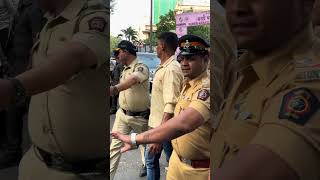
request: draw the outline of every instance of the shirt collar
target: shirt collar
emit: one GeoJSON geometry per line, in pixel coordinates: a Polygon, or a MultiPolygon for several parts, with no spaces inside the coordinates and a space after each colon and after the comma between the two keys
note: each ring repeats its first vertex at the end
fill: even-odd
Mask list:
{"type": "Polygon", "coordinates": [[[201,81],[203,80],[201,79],[208,77],[208,71],[207,70],[202,73],[197,77],[188,81],[188,85],[189,83],[192,88],[194,86],[201,81]]]}
{"type": "Polygon", "coordinates": [[[305,56],[306,49],[310,48],[314,40],[312,26],[310,23],[305,29],[298,34],[283,47],[276,50],[265,56],[261,57],[256,56],[250,52],[246,52],[240,59],[237,65],[238,72],[245,74],[249,68],[253,68],[253,69],[259,78],[266,86],[272,82],[275,77],[288,65],[295,62],[293,61],[298,58],[303,58],[303,53],[305,56]]]}
{"type": "Polygon", "coordinates": [[[126,69],[134,68],[135,64],[138,62],[137,58],[133,60],[130,64],[131,65],[126,66],[128,65],[124,65],[126,69]]]}
{"type": "Polygon", "coordinates": [[[159,68],[163,68],[168,66],[170,63],[176,59],[175,55],[172,55],[171,57],[164,62],[164,64],[160,64],[159,67],[159,68]]]}

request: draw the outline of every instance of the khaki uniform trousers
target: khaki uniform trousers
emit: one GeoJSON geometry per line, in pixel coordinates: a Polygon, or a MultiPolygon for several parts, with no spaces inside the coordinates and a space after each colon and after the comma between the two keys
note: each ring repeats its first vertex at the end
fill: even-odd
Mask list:
{"type": "Polygon", "coordinates": [[[43,162],[41,157],[37,149],[33,146],[31,146],[31,147],[28,151],[23,157],[20,163],[19,168],[19,174],[18,179],[21,180],[104,180],[108,179],[107,174],[95,173],[87,173],[75,174],[70,172],[55,170],[57,169],[48,168],[46,164],[43,162]]]}
{"type": "Polygon", "coordinates": [[[181,161],[174,149],[170,158],[168,170],[166,178],[166,180],[208,180],[209,172],[209,168],[194,168],[187,164],[181,161]]]}
{"type": "MultiPolygon", "coordinates": [[[[141,133],[147,130],[148,128],[148,120],[145,119],[141,117],[132,116],[128,116],[123,112],[121,108],[119,108],[116,114],[116,117],[115,122],[113,126],[112,131],[117,131],[124,134],[129,134],[132,130],[136,133],[141,133]]],[[[110,147],[110,179],[112,180],[114,177],[115,173],[120,161],[121,156],[121,152],[120,151],[123,144],[122,142],[116,139],[112,138],[112,141],[110,147]]],[[[145,159],[144,154],[145,150],[145,146],[140,146],[141,156],[142,163],[145,165],[145,159]]]]}

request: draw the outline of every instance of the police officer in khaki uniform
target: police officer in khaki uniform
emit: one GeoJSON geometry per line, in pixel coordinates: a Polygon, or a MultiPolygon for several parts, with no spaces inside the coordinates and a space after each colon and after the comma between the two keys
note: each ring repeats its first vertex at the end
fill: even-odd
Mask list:
{"type": "MultiPolygon", "coordinates": [[[[120,83],[114,86],[110,86],[110,95],[116,96],[115,95],[119,94],[119,108],[116,114],[116,118],[112,130],[114,131],[118,131],[124,134],[128,134],[132,131],[139,133],[146,131],[148,128],[148,120],[150,113],[149,78],[149,71],[147,66],[143,63],[139,63],[136,54],[136,47],[129,41],[123,40],[118,44],[119,52],[118,57],[120,62],[125,66],[120,79],[120,83]]],[[[118,140],[113,138],[110,147],[110,178],[113,179],[120,160],[121,154],[120,150],[123,143],[118,140]]],[[[143,164],[143,170],[145,167],[145,162],[144,158],[145,146],[140,147],[141,152],[141,156],[143,164]]]]}
{"type": "Polygon", "coordinates": [[[19,180],[34,180],[38,179],[55,180],[106,179],[107,157],[106,130],[108,126],[106,119],[106,103],[105,86],[108,82],[105,75],[108,70],[106,65],[109,31],[107,25],[109,18],[109,10],[97,0],[38,0],[40,7],[45,10],[48,21],[40,33],[38,42],[32,48],[32,69],[9,80],[0,80],[0,107],[4,107],[12,103],[20,104],[28,96],[32,96],[29,111],[29,130],[32,146],[24,156],[20,164],[19,175],[19,180]]]}
{"type": "Polygon", "coordinates": [[[206,41],[199,37],[194,35],[184,35],[179,40],[179,45],[181,52],[178,58],[180,61],[182,71],[186,80],[184,84],[176,105],[173,118],[153,129],[138,135],[133,133],[129,136],[116,132],[112,132],[113,136],[126,143],[121,152],[134,148],[139,144],[159,143],[171,140],[174,149],[169,162],[169,166],[166,180],[207,180],[209,173],[210,156],[209,147],[209,143],[211,134],[210,115],[210,84],[209,77],[207,73],[207,68],[209,59],[208,54],[209,45],[206,41]]]}
{"type": "Polygon", "coordinates": [[[239,47],[244,48],[248,50],[240,59],[237,65],[238,78],[231,91],[222,111],[220,121],[215,128],[211,144],[211,165],[212,179],[225,180],[265,180],[269,179],[276,180],[318,180],[320,176],[319,168],[320,164],[319,132],[320,126],[319,122],[320,114],[320,75],[320,60],[319,55],[320,41],[314,37],[311,22],[311,14],[314,0],[284,0],[280,1],[272,0],[249,1],[245,0],[226,0],[225,6],[230,27],[239,47]]]}
{"type": "MultiPolygon", "coordinates": [[[[172,118],[174,114],[174,109],[182,87],[183,75],[180,65],[176,58],[175,53],[178,46],[178,38],[176,34],[171,32],[163,32],[158,36],[157,47],[157,55],[160,59],[160,64],[157,69],[154,76],[151,95],[151,112],[149,120],[149,128],[155,128],[172,118]]],[[[162,147],[168,162],[173,150],[171,141],[160,144],[151,144],[147,146],[147,149],[145,154],[147,171],[147,180],[156,180],[160,179],[160,174],[159,159],[161,155],[162,147]]]]}

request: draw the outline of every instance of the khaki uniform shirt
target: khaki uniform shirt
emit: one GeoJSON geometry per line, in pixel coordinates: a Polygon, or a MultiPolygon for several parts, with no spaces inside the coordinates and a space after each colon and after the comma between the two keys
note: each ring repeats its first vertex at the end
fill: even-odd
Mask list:
{"type": "Polygon", "coordinates": [[[319,134],[320,126],[320,106],[319,102],[320,98],[320,42],[313,37],[311,25],[302,32],[296,35],[296,37],[282,48],[274,51],[268,55],[263,57],[256,56],[251,53],[244,54],[240,60],[239,65],[239,78],[236,82],[228,98],[221,116],[221,121],[218,125],[211,142],[211,172],[220,167],[226,160],[231,159],[244,147],[249,144],[256,144],[266,148],[277,154],[283,160],[298,174],[301,180],[315,180],[319,179],[320,175],[319,169],[320,165],[320,138],[319,134]]]}
{"type": "Polygon", "coordinates": [[[144,64],[140,63],[139,64],[137,59],[135,59],[129,66],[125,66],[120,79],[120,83],[122,82],[132,74],[136,75],[139,79],[139,83],[134,85],[128,89],[120,92],[119,97],[119,105],[122,109],[134,112],[140,112],[149,109],[150,105],[149,84],[149,72],[148,67],[144,64]]]}
{"type": "Polygon", "coordinates": [[[174,114],[176,116],[185,109],[189,107],[193,108],[201,114],[205,121],[205,123],[193,131],[189,133],[177,138],[172,140],[172,144],[175,151],[179,156],[191,160],[205,160],[210,158],[209,146],[211,134],[211,126],[209,121],[210,117],[210,81],[208,75],[206,71],[200,75],[196,78],[191,80],[184,85],[176,106],[174,114]]]}
{"type": "Polygon", "coordinates": [[[34,46],[32,52],[33,56],[32,67],[37,68],[46,62],[50,56],[57,55],[61,49],[67,48],[66,45],[69,42],[78,42],[90,49],[97,56],[97,63],[96,67],[90,68],[74,75],[67,81],[63,84],[49,91],[33,96],[31,100],[29,112],[29,130],[32,142],[40,148],[48,152],[62,154],[66,159],[75,160],[79,160],[102,157],[106,157],[107,149],[106,140],[108,137],[106,132],[108,125],[106,114],[106,97],[105,86],[107,82],[105,75],[108,70],[105,63],[108,55],[108,43],[109,32],[106,23],[109,22],[109,11],[95,0],[72,0],[59,16],[53,17],[47,15],[48,21],[40,33],[39,40],[34,46]]]}
{"type": "Polygon", "coordinates": [[[153,128],[157,127],[161,124],[164,113],[169,113],[174,114],[174,109],[182,87],[183,76],[182,71],[180,65],[176,59],[177,58],[173,55],[163,64],[158,67],[155,73],[152,87],[153,85],[151,96],[151,112],[149,120],[149,126],[153,128]]]}
{"type": "Polygon", "coordinates": [[[211,17],[214,17],[212,21],[213,25],[213,32],[211,37],[212,43],[214,45],[211,55],[213,58],[210,69],[212,74],[211,78],[211,88],[212,90],[211,97],[215,100],[211,102],[212,106],[211,110],[214,116],[211,120],[214,124],[217,115],[221,104],[225,99],[228,95],[233,84],[235,80],[235,74],[232,70],[232,66],[236,61],[237,56],[236,51],[236,44],[231,33],[227,23],[224,10],[222,6],[215,0],[211,1],[211,6],[213,9],[211,12],[211,17]]]}

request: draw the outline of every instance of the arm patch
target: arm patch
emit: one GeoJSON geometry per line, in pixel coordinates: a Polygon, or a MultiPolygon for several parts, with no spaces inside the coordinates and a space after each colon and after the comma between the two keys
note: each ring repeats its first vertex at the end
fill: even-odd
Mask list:
{"type": "Polygon", "coordinates": [[[309,89],[303,88],[299,88],[293,90],[289,92],[283,97],[282,102],[280,109],[279,115],[279,119],[287,119],[297,124],[302,125],[303,125],[308,122],[308,121],[315,112],[320,108],[320,104],[318,99],[317,98],[309,89]]]}
{"type": "Polygon", "coordinates": [[[197,99],[199,99],[203,101],[206,101],[210,96],[210,94],[208,90],[207,89],[203,89],[199,91],[198,94],[197,99]]]}

